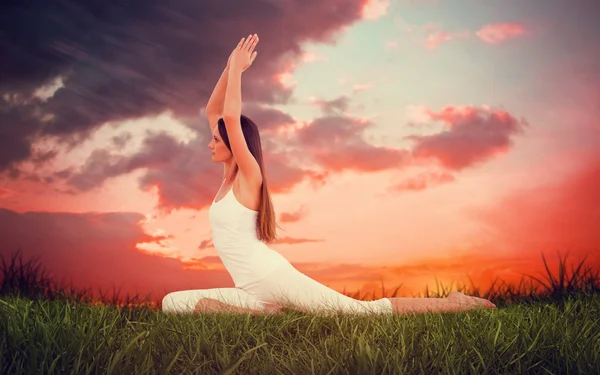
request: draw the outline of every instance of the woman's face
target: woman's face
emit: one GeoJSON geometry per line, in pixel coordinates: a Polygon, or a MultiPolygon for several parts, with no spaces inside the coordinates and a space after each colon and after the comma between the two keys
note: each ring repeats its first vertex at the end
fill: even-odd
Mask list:
{"type": "Polygon", "coordinates": [[[231,152],[227,147],[223,141],[219,133],[218,126],[217,124],[213,129],[212,134],[213,136],[208,146],[211,150],[212,154],[212,161],[217,162],[224,162],[228,160],[233,156],[231,152]]]}

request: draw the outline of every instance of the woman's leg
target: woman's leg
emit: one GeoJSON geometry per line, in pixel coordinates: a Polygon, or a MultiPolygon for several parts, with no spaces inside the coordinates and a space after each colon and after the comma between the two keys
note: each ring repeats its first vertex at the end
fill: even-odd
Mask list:
{"type": "Polygon", "coordinates": [[[295,269],[291,264],[285,262],[282,266],[262,280],[244,288],[256,299],[286,307],[316,314],[340,312],[354,314],[393,314],[392,303],[387,297],[373,301],[361,301],[342,294],[318,282],[295,269]]]}
{"type": "Polygon", "coordinates": [[[162,301],[162,311],[166,313],[180,313],[211,312],[225,311],[232,312],[261,313],[274,310],[267,304],[262,302],[243,290],[238,288],[215,288],[213,289],[204,289],[177,291],[167,294],[162,301]]]}
{"type": "Polygon", "coordinates": [[[393,306],[394,313],[404,314],[411,313],[440,312],[447,312],[466,311],[481,308],[496,308],[496,306],[488,300],[480,298],[468,296],[458,292],[451,292],[449,298],[406,298],[402,297],[396,298],[390,298],[393,306]]]}
{"type": "Polygon", "coordinates": [[[465,311],[483,307],[496,308],[490,301],[465,295],[457,292],[450,293],[452,298],[384,298],[373,301],[360,301],[344,295],[322,284],[298,271],[290,264],[285,264],[264,279],[245,288],[248,292],[259,300],[277,304],[281,306],[313,313],[332,313],[336,312],[362,314],[400,314],[449,311],[465,311]]]}

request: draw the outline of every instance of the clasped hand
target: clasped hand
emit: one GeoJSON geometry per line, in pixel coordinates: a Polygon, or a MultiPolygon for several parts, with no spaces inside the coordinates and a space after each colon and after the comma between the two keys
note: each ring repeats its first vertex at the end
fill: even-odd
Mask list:
{"type": "Polygon", "coordinates": [[[231,70],[236,70],[242,72],[251,66],[257,55],[257,51],[253,51],[259,40],[257,34],[251,34],[246,38],[242,38],[236,47],[232,52],[228,60],[227,68],[231,70]]]}

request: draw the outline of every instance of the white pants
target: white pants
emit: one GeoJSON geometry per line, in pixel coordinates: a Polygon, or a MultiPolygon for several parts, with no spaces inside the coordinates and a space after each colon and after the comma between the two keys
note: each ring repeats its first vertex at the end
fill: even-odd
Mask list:
{"type": "Polygon", "coordinates": [[[357,300],[342,294],[314,280],[297,270],[289,263],[284,263],[265,278],[244,288],[221,288],[178,291],[167,294],[162,301],[162,311],[170,313],[192,313],[199,300],[203,298],[211,298],[233,306],[247,308],[255,310],[264,310],[266,304],[276,304],[290,308],[317,314],[341,312],[355,314],[392,314],[392,302],[387,298],[371,301],[365,301],[357,300]]]}

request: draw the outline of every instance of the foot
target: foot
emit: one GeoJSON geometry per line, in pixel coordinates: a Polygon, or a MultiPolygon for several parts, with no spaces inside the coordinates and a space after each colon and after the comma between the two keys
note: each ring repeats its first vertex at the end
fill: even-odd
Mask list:
{"type": "Polygon", "coordinates": [[[470,296],[468,296],[460,292],[455,291],[450,293],[447,298],[450,300],[466,304],[466,305],[479,306],[486,308],[496,309],[496,305],[490,301],[486,299],[470,296]]]}
{"type": "Polygon", "coordinates": [[[283,313],[280,306],[277,304],[272,304],[266,303],[263,310],[265,314],[278,315],[282,315],[283,313]]]}

